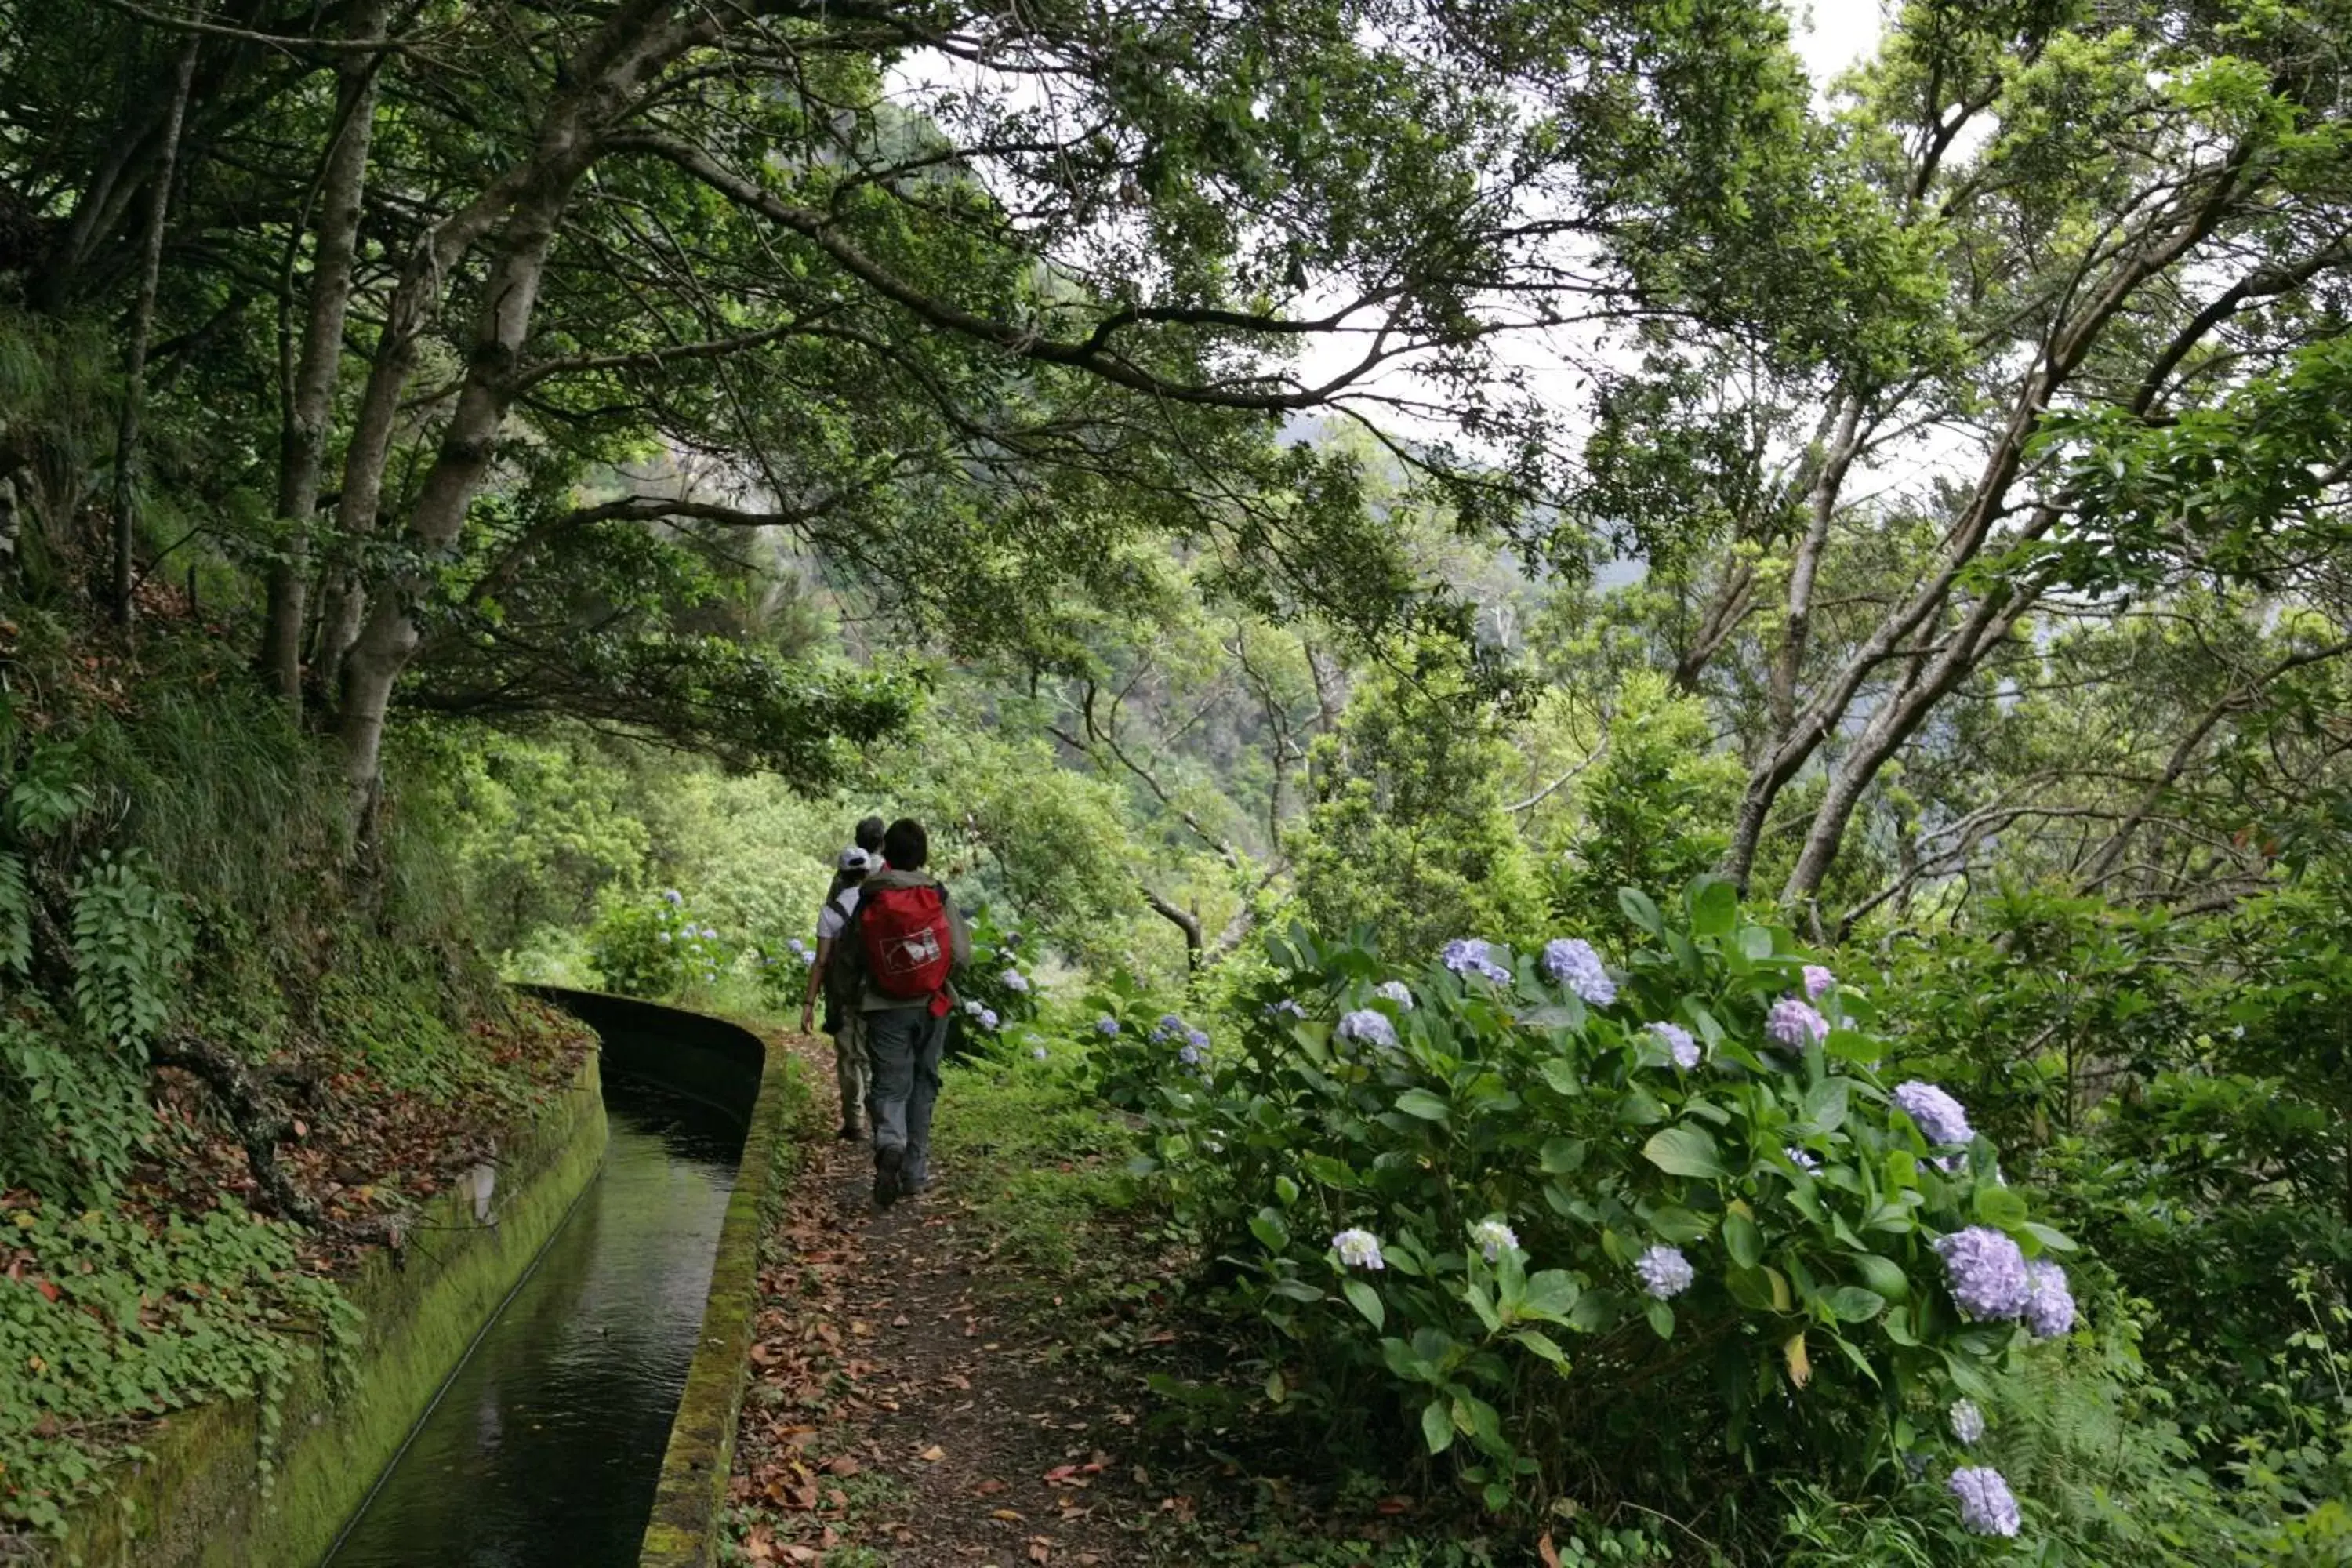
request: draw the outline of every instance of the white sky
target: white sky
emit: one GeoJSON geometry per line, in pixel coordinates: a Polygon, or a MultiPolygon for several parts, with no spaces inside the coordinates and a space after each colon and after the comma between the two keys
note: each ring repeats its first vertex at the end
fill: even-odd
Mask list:
{"type": "Polygon", "coordinates": [[[1823,84],[1874,47],[1884,24],[1880,0],[1797,0],[1790,7],[1794,24],[1794,43],[1818,85],[1823,84]]]}

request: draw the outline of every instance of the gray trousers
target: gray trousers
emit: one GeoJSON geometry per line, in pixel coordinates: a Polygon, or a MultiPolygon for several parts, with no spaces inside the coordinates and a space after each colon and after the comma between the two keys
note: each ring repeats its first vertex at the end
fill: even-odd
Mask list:
{"type": "Polygon", "coordinates": [[[875,1150],[897,1147],[905,1151],[901,1171],[909,1187],[919,1187],[928,1178],[928,1154],[933,1110],[940,1086],[940,1066],[948,1029],[948,1016],[931,1017],[925,1005],[868,1012],[864,1015],[866,1043],[871,1071],[869,1100],[875,1150]]]}
{"type": "Polygon", "coordinates": [[[841,1027],[834,1037],[837,1079],[839,1086],[844,1126],[862,1125],[866,1121],[870,1072],[865,1041],[865,1015],[854,1009],[845,1010],[837,1020],[841,1027]]]}

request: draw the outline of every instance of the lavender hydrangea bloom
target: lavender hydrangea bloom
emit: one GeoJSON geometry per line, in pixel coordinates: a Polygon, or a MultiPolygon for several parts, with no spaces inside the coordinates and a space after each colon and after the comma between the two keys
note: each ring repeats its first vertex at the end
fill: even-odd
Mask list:
{"type": "Polygon", "coordinates": [[[2025,1261],[2017,1244],[2003,1233],[1986,1226],[1971,1226],[1938,1238],[1933,1246],[1946,1265],[1948,1289],[1958,1305],[1973,1318],[1983,1320],[2014,1320],[2024,1310],[2031,1293],[2025,1261]]]}
{"type": "Polygon", "coordinates": [[[1263,1016],[1269,1020],[1292,1019],[1302,1019],[1306,1016],[1305,1010],[1293,999],[1286,998],[1276,1003],[1267,1005],[1263,1010],[1263,1016]]]}
{"type": "Polygon", "coordinates": [[[1187,1037],[1188,1045],[1194,1048],[1204,1051],[1211,1046],[1211,1037],[1207,1032],[1202,1029],[1194,1028],[1190,1031],[1187,1037]]]}
{"type": "Polygon", "coordinates": [[[786,946],[788,951],[795,956],[800,955],[804,950],[804,944],[799,938],[792,938],[787,940],[786,946]]]}
{"type": "Polygon", "coordinates": [[[1800,1146],[1791,1145],[1784,1148],[1784,1155],[1794,1165],[1809,1173],[1817,1173],[1821,1168],[1820,1159],[1800,1146]]]}
{"type": "Polygon", "coordinates": [[[1198,1069],[1204,1066],[1209,1057],[1205,1046],[1205,1037],[1202,1037],[1203,1044],[1197,1045],[1188,1042],[1178,1053],[1180,1062],[1188,1068],[1198,1069]]]}
{"type": "Polygon", "coordinates": [[[1182,1036],[1189,1026],[1181,1017],[1172,1013],[1161,1016],[1150,1037],[1151,1043],[1158,1044],[1182,1036]]]}
{"type": "Polygon", "coordinates": [[[1808,1000],[1817,1003],[1837,984],[1833,973],[1825,966],[1815,964],[1803,965],[1801,972],[1802,984],[1808,1000]]]}
{"type": "Polygon", "coordinates": [[[1955,1438],[1964,1446],[1972,1446],[1981,1438],[1985,1430],[1985,1422],[1980,1410],[1972,1401],[1962,1399],[1952,1404],[1948,1412],[1949,1426],[1955,1438]]]}
{"type": "Polygon", "coordinates": [[[672,889],[664,890],[661,896],[665,902],[673,907],[677,907],[682,904],[682,895],[676,889],[672,889]]]}
{"type": "Polygon", "coordinates": [[[1975,1137],[1963,1106],[1941,1088],[1920,1080],[1910,1080],[1898,1085],[1892,1093],[1893,1103],[1914,1121],[1929,1143],[1941,1146],[1969,1143],[1975,1137]]]}
{"type": "Polygon", "coordinates": [[[1386,1015],[1371,1009],[1361,1009],[1346,1014],[1338,1025],[1337,1033],[1340,1038],[1353,1040],[1382,1049],[1395,1049],[1400,1045],[1393,1024],[1386,1015]]]}
{"type": "Polygon", "coordinates": [[[1024,994],[1030,990],[1029,979],[1016,969],[1007,969],[1001,977],[1001,982],[1007,991],[1016,994],[1024,994]]]}
{"type": "Polygon", "coordinates": [[[1349,1228],[1335,1234],[1331,1239],[1331,1246],[1344,1267],[1377,1270],[1384,1269],[1385,1264],[1378,1238],[1370,1232],[1360,1228],[1349,1228]]]}
{"type": "Polygon", "coordinates": [[[1686,1029],[1671,1023],[1658,1022],[1647,1025],[1647,1030],[1665,1044],[1675,1065],[1685,1071],[1694,1068],[1700,1063],[1702,1052],[1692,1036],[1686,1029]]]}
{"type": "Polygon", "coordinates": [[[2054,1339],[2071,1331],[2077,1310],[2063,1268],[2040,1258],[2025,1263],[2028,1294],[2021,1316],[2030,1334],[2037,1340],[2054,1339]]]}
{"type": "Polygon", "coordinates": [[[983,1007],[979,1015],[979,1021],[985,1029],[993,1030],[999,1026],[1000,1017],[992,1009],[983,1007]]]}
{"type": "Polygon", "coordinates": [[[1466,938],[1448,942],[1442,951],[1441,959],[1446,967],[1465,976],[1475,973],[1496,982],[1508,982],[1512,977],[1511,972],[1492,959],[1492,944],[1483,939],[1466,938]]]}
{"type": "Polygon", "coordinates": [[[1600,957],[1589,942],[1579,939],[1556,939],[1547,943],[1542,955],[1542,966],[1554,981],[1567,986],[1586,1003],[1598,1006],[1610,1005],[1616,998],[1616,985],[1607,973],[1600,957]]]}
{"type": "Polygon", "coordinates": [[[1695,1280],[1695,1269],[1678,1247],[1660,1244],[1650,1247],[1633,1265],[1648,1294],[1659,1300],[1669,1300],[1686,1290],[1695,1280]]]}
{"type": "Polygon", "coordinates": [[[666,944],[671,942],[672,937],[670,932],[664,931],[656,933],[656,941],[666,944]]]}
{"type": "Polygon", "coordinates": [[[1121,1031],[1121,1026],[1118,1019],[1109,1016],[1105,1016],[1098,1019],[1095,1026],[1097,1030],[1106,1037],[1116,1037],[1121,1031]]]}
{"type": "Polygon", "coordinates": [[[1496,1263],[1504,1251],[1517,1248],[1518,1239],[1511,1227],[1500,1218],[1489,1218],[1471,1226],[1470,1240],[1480,1248],[1487,1263],[1496,1263]]]}
{"type": "Polygon", "coordinates": [[[1948,1481],[1948,1488],[1958,1500],[1964,1527],[1975,1533],[2014,1538],[2019,1532],[2021,1521],[2018,1505],[2004,1479],[1996,1470],[1984,1467],[1964,1467],[1955,1469],[1948,1481]]]}
{"type": "Polygon", "coordinates": [[[1775,1001],[1768,1015],[1765,1026],[1767,1036],[1777,1044],[1792,1049],[1824,1041],[1829,1031],[1828,1023],[1817,1010],[1805,1001],[1792,996],[1775,1001]]]}
{"type": "Polygon", "coordinates": [[[1415,1005],[1413,995],[1409,986],[1402,980],[1392,980],[1383,983],[1375,988],[1374,996],[1393,1002],[1401,1008],[1407,1011],[1412,1010],[1415,1005]]]}

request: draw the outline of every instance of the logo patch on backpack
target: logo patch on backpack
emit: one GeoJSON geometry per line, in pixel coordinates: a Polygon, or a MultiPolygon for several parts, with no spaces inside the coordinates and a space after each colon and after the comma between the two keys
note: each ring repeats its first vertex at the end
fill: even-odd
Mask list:
{"type": "Polygon", "coordinates": [[[873,987],[886,996],[911,1001],[932,998],[936,1003],[947,984],[952,963],[951,934],[943,890],[936,883],[866,889],[857,908],[861,942],[873,987]]]}

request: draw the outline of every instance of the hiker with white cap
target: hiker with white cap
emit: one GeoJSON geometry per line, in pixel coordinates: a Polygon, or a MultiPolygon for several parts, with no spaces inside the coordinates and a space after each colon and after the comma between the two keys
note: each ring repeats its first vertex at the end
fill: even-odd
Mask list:
{"type": "Polygon", "coordinates": [[[816,998],[822,987],[825,1004],[823,1029],[834,1037],[842,1109],[841,1140],[865,1139],[870,1072],[855,964],[835,962],[837,942],[857,903],[865,879],[879,863],[864,847],[853,845],[839,853],[835,880],[818,919],[816,953],[809,973],[800,1032],[811,1033],[816,998]]]}

